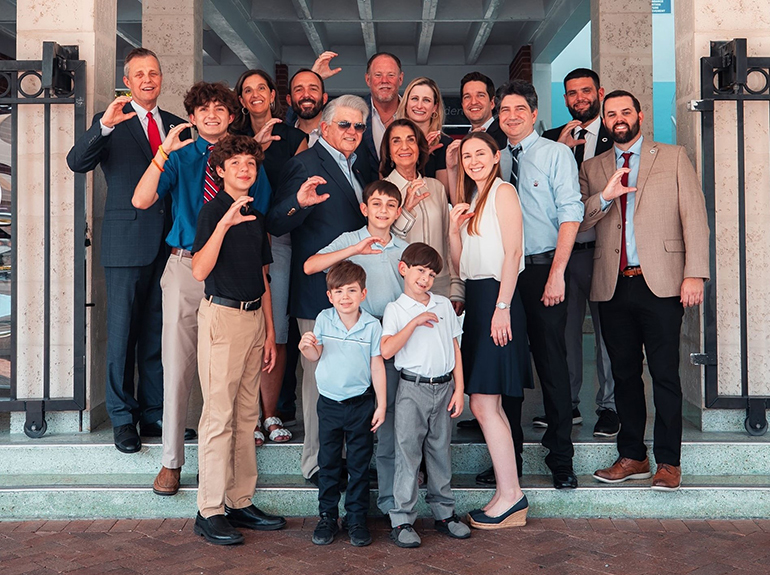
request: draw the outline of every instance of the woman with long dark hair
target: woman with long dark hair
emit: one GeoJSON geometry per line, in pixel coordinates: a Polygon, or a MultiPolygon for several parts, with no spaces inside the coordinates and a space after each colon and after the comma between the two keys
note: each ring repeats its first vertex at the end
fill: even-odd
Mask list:
{"type": "Polygon", "coordinates": [[[453,261],[466,285],[465,296],[466,300],[462,355],[466,388],[472,412],[479,422],[489,450],[496,478],[496,492],[487,505],[469,513],[470,525],[482,530],[525,525],[528,503],[519,485],[511,428],[502,406],[502,396],[523,397],[523,386],[532,381],[524,310],[516,285],[519,273],[523,268],[523,230],[521,208],[515,188],[500,178],[500,153],[493,138],[484,132],[472,132],[463,138],[460,148],[460,163],[462,167],[458,174],[458,203],[453,207],[450,217],[450,242],[453,261]]]}
{"type": "MultiPolygon", "coordinates": [[[[280,118],[282,110],[278,100],[276,85],[270,75],[261,70],[248,70],[241,75],[236,84],[235,91],[241,103],[241,115],[232,123],[231,132],[251,136],[261,143],[264,153],[264,167],[273,192],[278,188],[284,164],[295,155],[307,149],[307,134],[282,122],[280,118]]],[[[288,313],[289,273],[291,254],[290,235],[271,238],[271,247],[274,261],[270,266],[271,289],[273,296],[273,316],[276,333],[277,357],[275,370],[263,377],[260,392],[262,407],[262,423],[271,441],[282,442],[290,440],[292,436],[278,416],[277,405],[286,365],[289,318],[288,313]]],[[[265,440],[263,431],[258,428],[255,432],[255,443],[260,446],[265,440]]]]}

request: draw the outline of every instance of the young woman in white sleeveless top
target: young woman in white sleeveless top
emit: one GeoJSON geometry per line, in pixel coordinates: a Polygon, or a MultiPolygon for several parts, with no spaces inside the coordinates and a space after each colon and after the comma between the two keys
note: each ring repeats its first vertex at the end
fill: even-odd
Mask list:
{"type": "Polygon", "coordinates": [[[524,311],[516,286],[519,272],[524,268],[523,247],[523,230],[521,209],[515,189],[500,178],[499,158],[500,154],[492,137],[483,132],[472,132],[463,139],[460,148],[460,162],[463,169],[459,173],[458,186],[459,202],[452,210],[450,217],[450,243],[452,258],[466,284],[466,302],[462,354],[466,391],[470,396],[471,410],[480,423],[492,460],[497,486],[494,496],[484,508],[468,513],[471,526],[484,529],[525,525],[528,505],[519,485],[511,428],[502,407],[502,395],[522,397],[524,385],[529,387],[531,372],[524,311]]]}

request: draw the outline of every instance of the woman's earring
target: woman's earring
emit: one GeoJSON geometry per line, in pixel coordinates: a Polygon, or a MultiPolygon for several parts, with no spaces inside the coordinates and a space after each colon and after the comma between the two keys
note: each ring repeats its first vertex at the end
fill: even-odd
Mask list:
{"type": "Polygon", "coordinates": [[[244,107],[242,107],[242,115],[247,116],[248,114],[248,112],[246,108],[244,107]]]}

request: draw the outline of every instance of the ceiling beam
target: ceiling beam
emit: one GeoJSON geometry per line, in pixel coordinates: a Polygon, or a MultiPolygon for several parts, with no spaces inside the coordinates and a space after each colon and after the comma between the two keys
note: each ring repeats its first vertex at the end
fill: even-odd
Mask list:
{"type": "Polygon", "coordinates": [[[205,21],[216,34],[236,55],[249,68],[261,68],[272,73],[275,62],[280,60],[281,43],[268,25],[255,22],[243,3],[239,0],[204,0],[203,7],[205,21]]]}
{"type": "Polygon", "coordinates": [[[377,51],[372,6],[372,0],[357,0],[359,14],[367,58],[371,58],[377,51]]]}
{"type": "MultiPolygon", "coordinates": [[[[141,37],[136,35],[132,29],[131,30],[132,26],[128,25],[118,24],[116,30],[116,35],[122,39],[133,47],[136,48],[142,46],[141,37]]],[[[141,35],[141,24],[139,24],[139,32],[141,35]]]]}
{"type": "Polygon", "coordinates": [[[203,52],[213,60],[216,64],[221,65],[222,45],[216,34],[211,30],[205,30],[204,28],[202,35],[203,52]]]}
{"type": "Polygon", "coordinates": [[[533,22],[526,25],[522,31],[521,40],[532,45],[532,62],[550,62],[559,55],[590,20],[590,0],[558,0],[551,3],[549,8],[540,22],[533,22]]]}
{"type": "Polygon", "coordinates": [[[327,50],[328,43],[325,34],[313,20],[311,9],[311,0],[292,0],[299,20],[305,34],[314,52],[319,55],[327,50]]]}
{"type": "Polygon", "coordinates": [[[420,29],[417,54],[417,64],[422,65],[427,64],[429,54],[435,25],[435,20],[438,4],[438,0],[423,0],[422,15],[422,21],[420,25],[420,29]]]}
{"type": "Polygon", "coordinates": [[[481,21],[474,23],[471,27],[466,43],[466,64],[472,65],[476,63],[489,37],[502,4],[502,0],[486,0],[482,18],[481,21]]]}

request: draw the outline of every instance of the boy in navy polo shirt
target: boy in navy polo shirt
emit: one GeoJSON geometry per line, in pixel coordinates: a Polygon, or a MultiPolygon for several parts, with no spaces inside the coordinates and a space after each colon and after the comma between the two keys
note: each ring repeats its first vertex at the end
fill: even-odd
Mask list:
{"type": "MultiPolygon", "coordinates": [[[[367,226],[355,231],[343,233],[329,245],[307,260],[304,265],[304,270],[307,275],[325,270],[335,263],[348,259],[359,265],[365,270],[370,288],[361,307],[378,319],[382,318],[386,305],[400,297],[403,290],[403,279],[398,270],[400,258],[408,243],[391,233],[391,227],[401,212],[401,193],[395,185],[388,181],[378,180],[367,185],[363,192],[361,209],[368,221],[367,226]]],[[[378,477],[378,494],[377,507],[386,514],[394,507],[393,490],[395,462],[394,406],[399,377],[392,361],[385,361],[387,384],[387,401],[386,420],[377,433],[377,446],[376,461],[378,477]]]]}
{"type": "Polygon", "coordinates": [[[398,547],[418,547],[422,541],[412,527],[416,517],[415,507],[418,499],[418,470],[424,452],[427,471],[427,491],[426,502],[430,505],[438,532],[460,539],[470,538],[470,529],[455,515],[454,498],[450,488],[451,474],[450,446],[452,425],[450,420],[462,414],[464,402],[464,385],[460,347],[457,339],[462,333],[460,322],[449,299],[429,291],[443,266],[442,259],[435,249],[423,243],[413,243],[403,253],[399,269],[404,278],[404,294],[386,307],[383,319],[382,355],[386,358],[395,357],[395,365],[401,375],[395,405],[395,429],[396,447],[394,493],[395,508],[389,512],[392,526],[391,538],[398,547]]]}
{"type": "Polygon", "coordinates": [[[200,210],[192,253],[192,275],[198,281],[205,281],[205,295],[199,306],[198,368],[204,402],[199,427],[199,466],[198,513],[193,531],[215,544],[225,545],[243,542],[243,537],[234,527],[267,530],[279,529],[285,525],[285,518],[264,514],[252,504],[257,480],[257,468],[253,436],[259,413],[259,389],[261,373],[271,371],[275,364],[276,350],[267,267],[272,261],[263,214],[253,209],[249,192],[264,156],[259,144],[247,136],[230,136],[220,141],[211,153],[210,160],[217,183],[224,188],[200,210]]]}
{"type": "Polygon", "coordinates": [[[326,276],[329,299],[334,307],[322,311],[316,318],[314,331],[303,334],[299,345],[301,353],[311,361],[317,361],[316,378],[319,395],[317,406],[320,446],[318,455],[319,519],[311,540],[318,545],[330,544],[339,530],[338,513],[342,475],[342,443],[347,445],[347,471],[349,479],[345,501],[346,516],[343,523],[347,528],[352,546],[365,546],[371,544],[371,537],[365,522],[369,503],[369,464],[373,451],[373,434],[382,424],[386,416],[386,385],[385,368],[380,352],[381,327],[379,321],[360,307],[366,296],[366,274],[361,266],[349,261],[343,261],[332,266],[326,276]]]}

